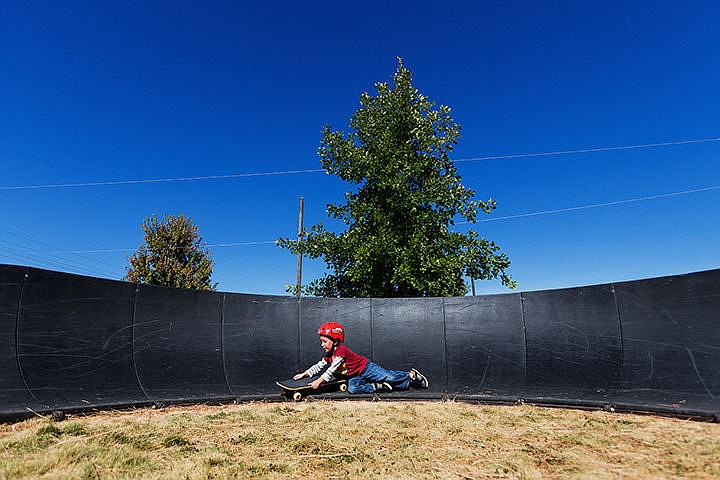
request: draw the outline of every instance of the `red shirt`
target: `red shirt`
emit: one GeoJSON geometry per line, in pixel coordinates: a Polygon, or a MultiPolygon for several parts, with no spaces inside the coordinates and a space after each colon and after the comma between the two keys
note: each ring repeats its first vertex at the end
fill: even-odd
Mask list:
{"type": "Polygon", "coordinates": [[[333,364],[333,358],[339,357],[344,358],[343,363],[344,361],[347,370],[345,374],[346,376],[351,377],[359,375],[363,372],[366,367],[369,359],[354,352],[344,345],[342,344],[335,348],[331,355],[323,358],[329,364],[333,364]]]}

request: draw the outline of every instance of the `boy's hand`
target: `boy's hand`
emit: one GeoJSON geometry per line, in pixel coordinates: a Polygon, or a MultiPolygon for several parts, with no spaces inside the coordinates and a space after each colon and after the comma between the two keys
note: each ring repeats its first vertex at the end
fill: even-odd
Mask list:
{"type": "Polygon", "coordinates": [[[316,389],[323,383],[323,379],[321,378],[319,378],[309,384],[312,389],[316,389]]]}
{"type": "Polygon", "coordinates": [[[304,371],[303,373],[299,373],[293,376],[293,379],[296,380],[300,380],[300,379],[305,377],[306,375],[306,373],[304,371]]]}

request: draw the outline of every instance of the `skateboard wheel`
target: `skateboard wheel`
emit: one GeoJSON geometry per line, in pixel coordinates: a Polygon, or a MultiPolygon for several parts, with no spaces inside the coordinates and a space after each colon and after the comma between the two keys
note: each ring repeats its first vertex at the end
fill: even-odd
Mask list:
{"type": "Polygon", "coordinates": [[[347,384],[344,383],[340,385],[339,388],[340,391],[343,392],[347,391],[348,387],[347,384]]]}
{"type": "Polygon", "coordinates": [[[298,401],[300,401],[302,398],[302,394],[299,392],[295,392],[293,395],[293,400],[298,401]]]}

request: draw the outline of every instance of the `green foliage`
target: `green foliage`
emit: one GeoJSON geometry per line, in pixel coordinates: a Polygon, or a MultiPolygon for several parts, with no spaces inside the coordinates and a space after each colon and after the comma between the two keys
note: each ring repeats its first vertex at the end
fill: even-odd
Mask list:
{"type": "Polygon", "coordinates": [[[449,155],[460,136],[460,126],[453,121],[450,108],[442,105],[438,108],[412,85],[412,74],[399,59],[392,87],[387,82],[376,83],[376,96],[364,92],[360,98],[360,107],[350,120],[351,132],[347,134],[325,127],[318,151],[324,170],[357,187],[345,195],[345,204],[328,204],[327,215],[348,225],[347,230],[339,234],[328,231],[321,223],[302,233],[300,241],[280,238],[277,245],[313,259],[322,257],[332,272],[306,286],[303,293],[320,296],[373,297],[455,296],[467,294],[466,276],[481,279],[498,278],[511,289],[517,285],[506,272],[510,262],[495,244],[471,230],[464,234],[451,231],[458,218],[474,224],[479,212],[490,213],[495,207],[494,200],[474,201],[475,192],[465,187],[449,155]]]}
{"type": "Polygon", "coordinates": [[[213,284],[211,280],[214,264],[210,252],[206,247],[197,227],[191,219],[181,214],[177,216],[165,215],[162,220],[154,214],[144,220],[141,227],[144,233],[143,242],[136,252],[128,258],[125,280],[137,283],[203,290],[215,290],[217,283],[213,284]]]}

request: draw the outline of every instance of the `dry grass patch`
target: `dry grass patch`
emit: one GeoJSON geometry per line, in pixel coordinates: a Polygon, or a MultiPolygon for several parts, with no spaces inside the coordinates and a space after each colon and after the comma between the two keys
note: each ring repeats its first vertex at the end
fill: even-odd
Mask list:
{"type": "Polygon", "coordinates": [[[485,478],[543,479],[548,478],[647,479],[670,478],[720,478],[720,425],[656,417],[529,407],[478,406],[459,403],[324,402],[300,403],[258,403],[217,407],[202,406],[101,413],[57,423],[39,418],[0,427],[0,478],[158,479],[257,478],[396,478],[476,479],[485,478]]]}

